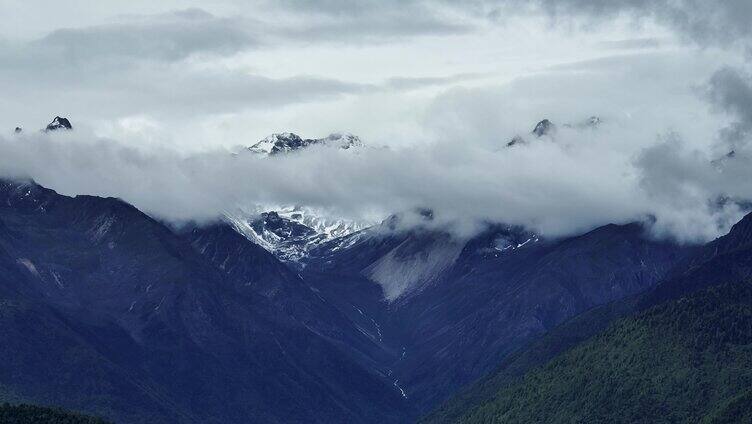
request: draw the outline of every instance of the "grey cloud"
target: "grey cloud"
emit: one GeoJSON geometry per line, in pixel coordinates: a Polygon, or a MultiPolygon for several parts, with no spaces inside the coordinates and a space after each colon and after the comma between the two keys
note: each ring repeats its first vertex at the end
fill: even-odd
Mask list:
{"type": "Polygon", "coordinates": [[[495,3],[505,6],[529,8],[532,3],[539,10],[555,19],[565,19],[573,17],[584,17],[593,22],[607,22],[612,18],[621,14],[629,14],[637,18],[651,17],[672,28],[690,39],[703,45],[744,43],[745,47],[749,47],[752,28],[749,23],[752,18],[752,3],[746,0],[731,0],[718,2],[698,0],[617,0],[611,1],[589,0],[536,0],[532,2],[513,0],[501,0],[495,3]]]}
{"type": "Polygon", "coordinates": [[[329,42],[339,44],[383,43],[411,37],[431,35],[453,35],[469,32],[473,29],[470,25],[455,24],[421,16],[401,15],[391,16],[387,15],[383,16],[361,17],[332,22],[306,23],[296,26],[276,29],[274,34],[282,40],[308,43],[317,42],[329,42]]]}
{"type": "MultiPolygon", "coordinates": [[[[56,113],[86,118],[88,120],[142,114],[165,118],[234,112],[246,109],[277,107],[336,98],[340,96],[374,90],[374,86],[324,78],[303,76],[284,78],[273,78],[231,70],[196,70],[180,64],[165,64],[158,66],[138,67],[134,69],[112,69],[101,73],[97,68],[79,71],[62,69],[31,70],[24,75],[15,75],[9,78],[26,83],[7,88],[6,93],[14,99],[35,99],[34,109],[25,110],[25,102],[15,105],[13,110],[20,116],[38,116],[41,112],[45,120],[52,109],[56,113]],[[38,110],[38,104],[44,104],[46,112],[38,110]]],[[[0,76],[7,75],[7,70],[0,70],[0,76]]],[[[8,122],[9,126],[19,122],[8,122]]]]}
{"type": "Polygon", "coordinates": [[[352,218],[369,217],[425,206],[435,210],[437,223],[449,223],[461,233],[472,231],[482,222],[492,220],[527,226],[550,236],[569,234],[611,222],[625,222],[654,216],[656,233],[686,241],[706,240],[718,235],[742,212],[731,203],[720,208],[710,206],[718,197],[752,198],[752,188],[735,182],[743,179],[751,158],[740,153],[719,175],[707,153],[696,152],[689,143],[655,140],[655,135],[677,124],[680,134],[668,141],[683,137],[702,139],[715,130],[714,121],[687,123],[687,115],[700,104],[690,91],[677,98],[669,82],[675,75],[663,65],[685,67],[691,64],[680,57],[669,57],[658,63],[649,55],[629,68],[615,64],[587,73],[560,71],[532,75],[501,87],[458,88],[446,91],[426,112],[424,125],[431,130],[433,143],[398,149],[315,150],[267,160],[248,155],[233,157],[226,150],[188,156],[172,151],[141,151],[128,148],[125,142],[99,140],[81,132],[46,135],[32,134],[0,140],[0,171],[4,175],[25,175],[66,194],[85,193],[120,197],[157,216],[176,220],[217,218],[223,211],[236,206],[266,204],[303,204],[352,218]],[[516,133],[528,134],[537,120],[547,117],[558,123],[572,122],[594,114],[604,117],[604,124],[596,131],[561,127],[553,139],[544,138],[516,150],[502,147],[516,133]]]}
{"type": "MultiPolygon", "coordinates": [[[[250,108],[266,108],[311,102],[343,95],[360,93],[373,88],[369,85],[352,83],[331,79],[303,76],[277,79],[231,71],[199,72],[171,70],[173,71],[150,73],[132,83],[132,90],[127,90],[120,93],[121,98],[131,105],[129,109],[142,105],[142,110],[156,115],[174,113],[185,113],[189,112],[216,113],[230,112],[250,108]],[[166,107],[166,112],[159,112],[166,107]]],[[[120,113],[132,113],[132,110],[121,110],[120,113]]],[[[130,74],[138,77],[140,72],[130,74]]]]}
{"type": "Polygon", "coordinates": [[[386,89],[401,90],[409,90],[418,89],[426,87],[449,85],[461,82],[476,80],[492,76],[494,74],[482,73],[464,73],[437,77],[398,77],[390,78],[381,86],[386,89]]]}
{"type": "Polygon", "coordinates": [[[583,229],[592,224],[639,217],[643,210],[623,194],[601,197],[611,191],[615,169],[588,160],[594,166],[585,168],[572,155],[553,145],[540,145],[531,150],[497,152],[473,148],[460,149],[444,144],[399,151],[378,149],[355,151],[315,150],[273,159],[264,159],[249,155],[232,156],[222,151],[183,158],[175,152],[140,152],[114,141],[98,140],[74,132],[62,134],[36,134],[0,140],[0,169],[4,176],[29,176],[41,183],[68,194],[86,193],[121,197],[150,213],[166,219],[212,219],[234,206],[261,204],[304,204],[358,217],[376,210],[383,215],[420,206],[434,209],[438,222],[453,222],[459,230],[471,228],[479,222],[490,219],[523,224],[552,235],[583,229]],[[557,163],[556,169],[569,177],[554,179],[544,177],[551,174],[551,163],[557,163]]]}
{"type": "MultiPolygon", "coordinates": [[[[227,102],[235,104],[242,100],[252,103],[254,87],[259,87],[260,97],[268,99],[275,90],[281,100],[292,91],[284,89],[284,82],[245,75],[238,71],[228,71],[203,74],[184,62],[193,55],[228,55],[259,44],[237,19],[219,18],[199,9],[186,9],[158,15],[121,17],[118,22],[90,27],[59,29],[40,39],[27,42],[17,41],[0,43],[0,79],[14,82],[6,86],[6,95],[11,96],[23,105],[31,101],[65,113],[97,117],[110,110],[131,113],[153,109],[163,110],[167,103],[183,105],[186,96],[202,94],[208,96],[206,106],[217,105],[206,86],[210,85],[218,90],[218,94],[234,94],[227,102]],[[230,83],[237,84],[237,92],[227,88],[230,83]],[[217,81],[209,81],[208,76],[214,77],[217,81]]],[[[333,88],[310,81],[316,87],[301,93],[319,93],[333,88]]],[[[294,80],[290,85],[298,89],[305,84],[294,80]]],[[[193,107],[201,108],[201,104],[193,101],[193,107]]]]}
{"type": "Polygon", "coordinates": [[[635,18],[653,18],[692,40],[704,45],[742,42],[749,45],[749,37],[752,33],[752,4],[747,0],[731,0],[718,2],[697,0],[617,0],[611,1],[591,0],[467,0],[459,2],[447,0],[425,0],[381,1],[365,0],[349,1],[331,0],[321,1],[283,1],[289,10],[297,10],[337,17],[341,19],[361,19],[372,22],[390,19],[401,22],[404,16],[420,20],[424,16],[433,16],[439,29],[442,16],[466,17],[469,23],[467,27],[477,27],[481,24],[472,19],[484,19],[494,21],[503,21],[508,18],[521,15],[544,14],[557,21],[586,18],[589,24],[607,23],[617,16],[627,14],[635,18]]]}
{"type": "MultiPolygon", "coordinates": [[[[114,23],[77,28],[58,29],[40,39],[28,42],[0,41],[0,79],[14,82],[6,87],[6,95],[22,104],[11,108],[19,116],[32,116],[44,120],[49,112],[36,111],[40,103],[59,113],[96,119],[135,114],[152,114],[160,117],[235,112],[245,109],[282,106],[330,99],[344,95],[393,90],[406,90],[451,83],[472,76],[462,75],[439,78],[398,78],[379,84],[366,84],[305,75],[282,78],[255,75],[244,69],[236,70],[192,67],[189,59],[194,55],[225,56],[250,49],[303,39],[310,42],[331,29],[331,37],[350,40],[349,30],[358,31],[359,23],[311,19],[298,23],[284,19],[280,22],[257,22],[247,17],[218,17],[200,9],[186,9],[156,15],[122,16],[114,23]],[[307,30],[318,34],[304,34],[307,30]]],[[[423,28],[422,18],[417,18],[410,26],[399,20],[385,19],[380,27],[384,34],[399,34],[403,25],[411,31],[429,30],[430,24],[423,28]]],[[[0,120],[5,126],[23,124],[23,119],[15,116],[1,116],[0,120]]]]}
{"type": "MultiPolygon", "coordinates": [[[[400,150],[312,151],[278,160],[265,160],[218,151],[187,157],[176,151],[142,151],[127,147],[130,140],[101,140],[82,132],[0,138],[0,174],[8,176],[28,176],[63,193],[119,196],[152,214],[169,219],[213,219],[230,207],[257,203],[300,204],[333,209],[350,217],[421,207],[434,208],[438,221],[451,221],[466,229],[490,219],[528,226],[551,235],[567,234],[610,222],[624,222],[654,215],[658,231],[685,240],[705,240],[718,234],[742,212],[735,204],[713,205],[719,197],[750,198],[752,191],[746,184],[751,157],[743,150],[720,171],[710,166],[712,158],[681,138],[701,139],[714,132],[696,111],[704,111],[686,91],[686,81],[706,74],[712,63],[698,64],[682,56],[641,54],[615,57],[544,69],[503,87],[455,88],[445,91],[421,113],[421,125],[436,143],[400,150]],[[572,122],[594,114],[605,118],[602,132],[562,129],[555,138],[518,149],[501,148],[516,133],[528,133],[535,122],[547,116],[556,122],[572,122]],[[675,127],[679,135],[655,143],[655,135],[675,127]]],[[[558,20],[569,18],[603,21],[625,12],[637,17],[653,17],[700,44],[735,43],[750,35],[748,2],[709,3],[696,0],[598,2],[593,0],[485,1],[452,2],[437,0],[396,2],[289,2],[279,24],[255,27],[242,18],[221,18],[196,10],[125,20],[115,24],[60,30],[34,42],[0,44],[0,79],[15,82],[6,88],[5,108],[29,117],[40,107],[86,119],[138,113],[196,117],[251,108],[263,109],[356,94],[406,90],[446,85],[484,76],[475,74],[395,78],[380,84],[366,84],[314,77],[270,78],[238,70],[191,67],[192,55],[226,55],[269,43],[357,43],[390,41],[412,36],[456,34],[474,30],[488,15],[501,19],[512,13],[546,13],[558,20]]],[[[750,92],[747,77],[726,69],[711,79],[708,96],[720,110],[735,117],[740,137],[749,131],[750,92]]]]}
{"type": "Polygon", "coordinates": [[[259,25],[245,18],[221,18],[199,9],[187,9],[159,15],[121,17],[118,22],[104,25],[56,30],[41,39],[27,42],[5,40],[0,43],[0,80],[14,82],[5,86],[5,95],[16,104],[9,108],[15,116],[4,114],[0,119],[9,119],[5,126],[22,124],[24,115],[46,120],[49,111],[93,119],[109,118],[113,116],[149,113],[159,116],[174,116],[234,112],[247,108],[274,107],[320,100],[375,89],[367,85],[311,76],[274,78],[253,74],[243,69],[205,68],[193,66],[189,59],[194,55],[225,56],[259,46],[262,41],[252,33],[252,29],[263,32],[259,25]],[[38,111],[41,103],[48,111],[38,111]]]}
{"type": "MultiPolygon", "coordinates": [[[[399,1],[359,0],[360,1],[337,0],[282,0],[277,3],[284,6],[287,9],[294,10],[296,9],[311,13],[348,16],[359,15],[368,15],[394,7],[399,1]]],[[[409,8],[415,7],[417,1],[408,0],[403,3],[409,8]]]]}
{"type": "Polygon", "coordinates": [[[456,14],[450,16],[443,12],[451,11],[456,12],[454,8],[446,7],[439,2],[406,0],[407,1],[376,1],[370,0],[352,1],[330,0],[318,1],[310,0],[294,1],[284,0],[275,5],[291,14],[306,17],[298,26],[285,28],[281,34],[289,38],[307,41],[331,41],[339,43],[381,42],[416,36],[433,35],[448,35],[466,33],[477,29],[473,22],[465,22],[456,14]]]}
{"type": "Polygon", "coordinates": [[[719,110],[732,116],[736,120],[721,131],[721,136],[730,149],[735,149],[746,143],[752,130],[752,79],[736,69],[726,67],[715,72],[708,83],[706,89],[707,96],[711,103],[719,110]]]}
{"type": "Polygon", "coordinates": [[[509,135],[529,133],[534,123],[546,117],[556,122],[574,122],[595,115],[620,125],[645,128],[636,144],[652,141],[658,133],[674,128],[689,128],[702,122],[703,130],[690,130],[712,137],[716,124],[709,119],[688,122],[687,116],[705,108],[703,102],[687,85],[687,81],[703,80],[707,72],[712,72],[714,64],[703,65],[686,54],[658,54],[648,52],[638,54],[622,55],[550,67],[540,72],[523,77],[503,86],[452,89],[439,96],[427,111],[425,126],[436,129],[435,137],[500,144],[508,139],[509,135]]]}
{"type": "MultiPolygon", "coordinates": [[[[538,11],[546,13],[554,19],[584,18],[589,22],[599,23],[608,22],[615,16],[627,14],[637,18],[652,18],[678,33],[682,37],[703,46],[717,46],[725,49],[740,47],[748,53],[752,50],[752,28],[749,24],[752,19],[752,2],[745,0],[732,0],[720,2],[713,2],[697,0],[621,0],[605,2],[594,0],[537,0],[534,4],[538,11]]],[[[706,96],[717,109],[734,117],[736,121],[721,130],[720,135],[728,148],[733,149],[746,142],[752,127],[752,93],[749,77],[743,75],[737,70],[726,67],[715,72],[707,85],[706,96]]],[[[513,0],[501,2],[506,5],[521,3],[513,0]]]]}
{"type": "MultiPolygon", "coordinates": [[[[461,233],[473,232],[481,222],[491,220],[523,225],[551,236],[575,233],[598,225],[655,217],[655,233],[685,241],[707,240],[723,232],[743,212],[734,202],[719,206],[712,204],[721,197],[752,198],[752,188],[746,182],[752,157],[743,151],[719,171],[711,165],[711,156],[681,139],[703,143],[715,130],[715,120],[686,119],[701,103],[690,90],[678,96],[671,66],[684,69],[694,63],[684,56],[666,57],[658,61],[650,54],[626,67],[619,60],[586,72],[558,70],[532,75],[501,87],[456,88],[446,91],[427,109],[423,124],[435,142],[400,149],[312,150],[279,158],[261,159],[251,155],[232,156],[223,150],[189,156],[172,150],[136,150],[127,146],[128,140],[100,140],[80,130],[57,134],[31,134],[0,139],[0,175],[33,177],[40,183],[67,194],[90,194],[120,197],[153,215],[172,220],[212,220],[234,206],[302,204],[352,218],[371,217],[422,206],[434,209],[437,223],[449,223],[461,233]],[[605,118],[597,131],[560,127],[554,138],[541,139],[522,148],[508,149],[503,147],[515,133],[527,134],[537,120],[547,117],[558,123],[573,122],[594,114],[605,118]],[[678,135],[656,141],[654,136],[676,126],[678,135]]],[[[230,92],[238,83],[232,82],[225,87],[206,85],[207,92],[191,91],[184,95],[204,96],[226,109],[237,105],[230,92]]],[[[370,86],[338,87],[325,84],[317,89],[338,91],[381,90],[370,86]]],[[[311,81],[303,81],[288,94],[293,96],[311,81]]],[[[278,90],[259,98],[271,102],[278,90]]],[[[274,82],[258,81],[265,87],[274,82]]]]}
{"type": "Polygon", "coordinates": [[[709,206],[712,200],[723,195],[741,197],[752,195],[752,183],[727,184],[742,177],[751,163],[749,156],[742,156],[721,173],[711,167],[707,157],[670,140],[648,146],[634,162],[622,144],[640,134],[583,131],[561,128],[555,142],[542,140],[520,149],[499,149],[445,142],[400,150],[368,149],[345,150],[321,148],[274,158],[262,158],[248,153],[234,156],[223,150],[186,157],[172,150],[140,151],[113,140],[100,140],[77,131],[55,134],[30,134],[0,139],[0,176],[28,177],[65,194],[89,194],[120,197],[155,216],[172,220],[213,220],[232,208],[262,205],[303,204],[353,218],[423,207],[432,208],[437,224],[450,224],[460,235],[473,231],[489,220],[523,225],[549,236],[567,235],[611,222],[626,222],[655,216],[657,233],[686,241],[708,240],[725,230],[743,211],[731,204],[718,209],[709,206]]]}
{"type": "Polygon", "coordinates": [[[659,63],[665,66],[671,66],[671,54],[652,52],[631,52],[627,54],[617,54],[581,61],[559,64],[548,67],[548,70],[555,71],[590,71],[595,72],[614,71],[626,66],[631,66],[641,70],[656,72],[662,71],[656,67],[644,65],[652,63],[659,63]]]}
{"type": "Polygon", "coordinates": [[[700,240],[713,238],[728,231],[743,215],[749,212],[747,208],[752,195],[752,184],[749,179],[749,167],[752,163],[752,157],[747,150],[740,151],[733,157],[721,163],[715,162],[706,153],[689,148],[680,138],[673,134],[669,134],[660,142],[643,150],[635,161],[635,166],[640,174],[640,186],[654,208],[651,213],[659,217],[654,228],[658,234],[685,237],[692,235],[700,240]]]}
{"type": "Polygon", "coordinates": [[[154,16],[133,17],[125,22],[80,28],[58,29],[25,47],[52,58],[58,63],[80,63],[87,64],[92,61],[102,61],[110,59],[127,59],[176,61],[197,53],[229,54],[259,44],[258,38],[248,31],[251,25],[238,19],[222,18],[216,17],[200,9],[188,9],[154,16]]]}
{"type": "Polygon", "coordinates": [[[630,50],[653,49],[661,46],[662,44],[661,40],[654,38],[637,38],[633,39],[614,40],[599,42],[598,45],[602,48],[610,50],[630,50]]]}

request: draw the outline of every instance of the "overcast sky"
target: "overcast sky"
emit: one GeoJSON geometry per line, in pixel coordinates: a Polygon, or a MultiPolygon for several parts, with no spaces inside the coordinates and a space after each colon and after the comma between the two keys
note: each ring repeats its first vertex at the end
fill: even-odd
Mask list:
{"type": "Polygon", "coordinates": [[[210,217],[231,201],[306,203],[358,217],[382,215],[397,209],[425,205],[446,210],[447,219],[505,220],[561,235],[604,223],[658,216],[659,230],[687,240],[705,240],[721,233],[744,212],[736,206],[717,206],[718,198],[752,198],[743,166],[720,172],[709,163],[734,148],[745,167],[746,138],[752,127],[752,96],[748,73],[752,4],[745,0],[721,2],[624,0],[609,2],[590,0],[351,1],[339,0],[233,1],[116,1],[23,2],[0,0],[0,91],[0,136],[4,137],[0,172],[28,175],[68,194],[87,193],[120,196],[157,215],[179,218],[210,217]],[[338,131],[352,131],[368,145],[390,147],[359,156],[294,159],[267,169],[261,165],[216,178],[227,169],[224,149],[250,145],[268,134],[287,131],[314,138],[338,131]],[[577,124],[593,114],[604,120],[597,133],[564,130],[542,144],[512,153],[502,147],[515,134],[528,134],[536,122],[546,117],[558,124],[577,124]],[[72,135],[50,137],[35,133],[57,115],[69,117],[76,128],[72,135]],[[10,132],[21,125],[37,147],[10,145],[10,132]],[[164,162],[177,155],[202,163],[207,174],[197,184],[196,167],[164,162]],[[170,209],[164,207],[158,185],[176,194],[170,209]],[[292,174],[313,182],[302,190],[298,182],[279,182],[292,174]],[[136,185],[124,185],[134,171],[149,175],[136,185]],[[103,169],[80,170],[87,160],[105,162],[103,169]],[[98,181],[94,170],[117,174],[98,181]],[[442,184],[421,185],[428,179],[441,179],[442,184]],[[235,186],[241,177],[253,188],[235,186]],[[138,167],[126,161],[140,154],[138,167]],[[167,176],[159,170],[180,167],[167,176]]]}
{"type": "MultiPolygon", "coordinates": [[[[6,82],[0,106],[0,123],[4,127],[42,128],[54,115],[62,115],[100,136],[131,139],[133,143],[163,143],[187,150],[206,149],[219,145],[248,144],[273,132],[292,131],[312,137],[346,129],[375,144],[425,142],[437,136],[430,112],[447,95],[459,89],[498,89],[529,78],[556,78],[562,86],[588,72],[603,73],[609,61],[620,67],[640,67],[641,77],[671,79],[661,95],[679,97],[702,81],[719,60],[717,51],[697,52],[697,48],[650,19],[638,21],[629,16],[566,20],[526,8],[467,2],[463,7],[437,1],[323,1],[96,2],[73,1],[60,8],[56,2],[1,2],[0,11],[6,20],[0,31],[0,78],[6,82]],[[679,74],[666,63],[685,68],[679,74]]],[[[508,96],[499,95],[491,112],[516,117],[507,124],[524,130],[546,115],[554,119],[578,119],[577,114],[613,114],[617,118],[627,117],[639,105],[639,94],[657,96],[652,86],[643,93],[634,92],[637,75],[623,75],[613,83],[629,89],[632,102],[604,106],[599,93],[582,86],[575,110],[550,97],[550,90],[532,83],[508,96]]]]}

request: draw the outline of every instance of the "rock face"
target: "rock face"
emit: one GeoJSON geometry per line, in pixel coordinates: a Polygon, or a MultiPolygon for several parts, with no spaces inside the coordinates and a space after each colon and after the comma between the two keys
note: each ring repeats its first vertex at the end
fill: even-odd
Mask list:
{"type": "MultiPolygon", "coordinates": [[[[530,134],[538,138],[542,137],[546,135],[550,135],[554,132],[556,127],[549,119],[544,119],[536,124],[530,134]]],[[[506,143],[506,147],[511,147],[523,145],[527,144],[528,142],[526,139],[519,135],[515,135],[510,141],[506,143]]]]}
{"type": "Polygon", "coordinates": [[[62,130],[72,130],[73,128],[70,122],[67,118],[56,116],[50,124],[49,123],[45,129],[45,132],[55,131],[62,130]]]}
{"type": "Polygon", "coordinates": [[[524,143],[526,143],[524,139],[521,136],[517,135],[519,136],[514,136],[506,145],[506,147],[512,147],[516,145],[526,144],[524,143]]]}
{"type": "Polygon", "coordinates": [[[548,135],[554,131],[555,127],[553,123],[547,119],[543,119],[542,121],[538,122],[534,128],[531,133],[537,137],[541,137],[545,135],[548,135]]]}

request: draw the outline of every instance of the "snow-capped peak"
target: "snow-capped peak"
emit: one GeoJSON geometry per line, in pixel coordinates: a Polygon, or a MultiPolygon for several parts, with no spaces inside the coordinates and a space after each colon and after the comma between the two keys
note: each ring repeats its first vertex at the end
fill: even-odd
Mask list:
{"type": "Polygon", "coordinates": [[[286,132],[284,133],[276,133],[268,136],[247,149],[252,152],[270,155],[296,150],[307,145],[308,140],[304,140],[299,136],[293,133],[286,132]]]}
{"type": "Polygon", "coordinates": [[[356,136],[350,133],[345,132],[343,133],[334,133],[322,139],[316,141],[329,146],[334,146],[338,147],[342,149],[348,149],[352,147],[362,147],[363,145],[362,141],[356,136]]]}
{"type": "Polygon", "coordinates": [[[282,261],[293,264],[305,257],[311,249],[328,241],[346,236],[371,226],[371,222],[361,222],[353,220],[331,217],[321,211],[303,207],[282,207],[275,210],[259,213],[250,213],[239,211],[232,213],[226,213],[225,217],[238,232],[256,243],[275,255],[282,261]]]}
{"type": "Polygon", "coordinates": [[[284,133],[275,133],[261,140],[247,149],[254,153],[270,156],[282,153],[287,153],[305,148],[312,145],[318,145],[346,149],[363,146],[362,141],[356,136],[347,132],[339,133],[334,133],[324,138],[314,139],[304,139],[293,133],[286,132],[284,133]]]}
{"type": "MultiPolygon", "coordinates": [[[[240,233],[268,250],[285,262],[294,263],[305,257],[312,248],[336,238],[344,237],[372,225],[372,223],[355,221],[331,216],[327,213],[302,206],[267,207],[250,214],[242,211],[226,214],[226,218],[235,228],[240,233]]],[[[304,139],[294,133],[286,132],[273,134],[248,147],[247,151],[266,157],[290,153],[313,145],[335,149],[347,149],[364,146],[362,142],[356,135],[345,132],[333,133],[326,137],[317,139],[304,139]]]]}
{"type": "Polygon", "coordinates": [[[67,118],[56,116],[51,123],[46,126],[45,131],[46,132],[60,130],[62,129],[67,130],[72,130],[72,126],[70,122],[67,118]]]}

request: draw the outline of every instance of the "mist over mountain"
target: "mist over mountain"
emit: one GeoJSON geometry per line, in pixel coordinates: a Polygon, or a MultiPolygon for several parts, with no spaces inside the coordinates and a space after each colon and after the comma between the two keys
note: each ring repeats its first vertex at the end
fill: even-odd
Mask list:
{"type": "Polygon", "coordinates": [[[553,133],[551,120],[534,128],[543,128],[519,148],[505,149],[509,136],[500,135],[494,146],[440,142],[407,148],[375,148],[353,136],[306,141],[292,134],[284,149],[293,155],[232,154],[224,150],[189,155],[163,148],[155,151],[131,148],[116,140],[101,139],[76,131],[21,134],[0,140],[2,170],[3,176],[27,177],[67,194],[93,194],[123,198],[156,217],[177,222],[212,221],[237,208],[262,209],[271,205],[302,205],[327,211],[330,217],[373,222],[396,212],[428,207],[436,214],[432,224],[451,226],[452,232],[461,237],[474,234],[487,222],[501,222],[522,226],[549,236],[568,235],[611,222],[650,221],[656,235],[684,241],[706,241],[722,233],[743,215],[745,200],[752,198],[752,186],[744,177],[751,155],[741,149],[720,168],[710,155],[687,148],[681,139],[671,135],[635,149],[622,143],[630,138],[630,130],[602,123],[598,127],[563,125],[553,133]],[[735,201],[718,204],[714,200],[727,197],[735,201]]]}
{"type": "Polygon", "coordinates": [[[471,0],[295,0],[219,0],[197,5],[187,1],[0,2],[0,82],[0,417],[15,422],[80,422],[212,424],[672,422],[749,423],[752,406],[752,60],[752,4],[747,0],[704,2],[693,0],[471,0]]]}

